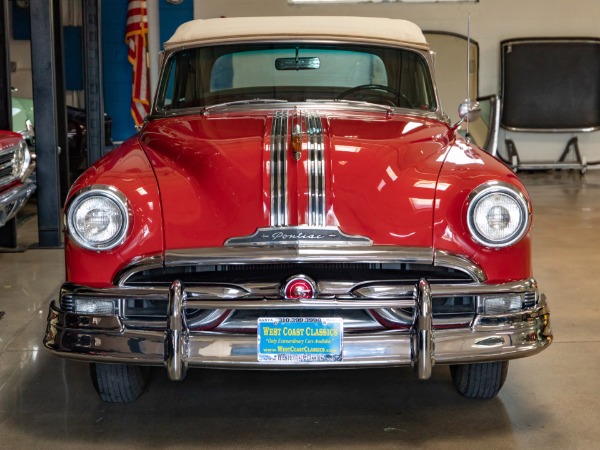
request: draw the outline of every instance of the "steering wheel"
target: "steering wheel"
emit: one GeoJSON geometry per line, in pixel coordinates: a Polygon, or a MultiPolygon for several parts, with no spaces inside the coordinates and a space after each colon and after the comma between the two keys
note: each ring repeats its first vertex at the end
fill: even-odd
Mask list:
{"type": "Polygon", "coordinates": [[[376,84],[364,84],[366,85],[361,85],[350,88],[342,92],[336,96],[336,100],[342,100],[347,97],[354,95],[359,92],[369,90],[381,91],[384,95],[380,95],[381,98],[386,100],[391,106],[400,106],[394,101],[389,98],[389,93],[395,97],[399,97],[406,101],[410,108],[415,108],[414,104],[411,101],[406,95],[390,87],[384,85],[376,84]],[[387,98],[383,96],[388,93],[387,98]]]}

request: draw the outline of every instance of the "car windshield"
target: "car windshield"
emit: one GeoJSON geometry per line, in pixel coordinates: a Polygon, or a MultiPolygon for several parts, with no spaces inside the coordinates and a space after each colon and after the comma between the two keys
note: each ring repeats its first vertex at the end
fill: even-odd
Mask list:
{"type": "Polygon", "coordinates": [[[156,106],[157,111],[166,112],[186,108],[207,107],[233,102],[256,101],[287,101],[291,102],[339,100],[362,101],[389,106],[416,109],[423,111],[434,111],[437,107],[432,81],[424,58],[417,52],[406,49],[360,45],[304,44],[282,43],[278,44],[242,44],[192,48],[176,52],[168,59],[162,79],[156,106]]]}

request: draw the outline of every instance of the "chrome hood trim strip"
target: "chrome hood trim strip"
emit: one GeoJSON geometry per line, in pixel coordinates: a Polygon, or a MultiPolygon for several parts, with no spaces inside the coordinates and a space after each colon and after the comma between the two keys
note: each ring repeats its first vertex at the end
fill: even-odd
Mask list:
{"type": "Polygon", "coordinates": [[[325,194],[326,190],[325,175],[325,165],[323,135],[323,130],[320,118],[317,113],[313,111],[306,112],[306,126],[308,137],[308,162],[307,166],[308,172],[308,226],[326,226],[326,215],[325,194]]]}
{"type": "Polygon", "coordinates": [[[274,114],[272,127],[270,149],[270,180],[271,202],[271,210],[270,225],[274,227],[284,226],[288,224],[288,200],[287,177],[288,124],[288,111],[278,111],[274,114]]]}
{"type": "MultiPolygon", "coordinates": [[[[291,116],[288,110],[274,112],[269,150],[270,154],[270,182],[271,204],[270,227],[284,227],[289,225],[289,212],[288,159],[289,141],[294,138],[290,131],[290,116],[299,130],[305,129],[307,156],[306,166],[308,183],[308,210],[306,214],[306,224],[310,227],[326,227],[326,178],[322,118],[315,111],[297,112],[291,116]]],[[[300,160],[301,156],[300,150],[293,155],[300,160]]]]}
{"type": "Polygon", "coordinates": [[[165,266],[169,267],[185,265],[243,264],[253,264],[287,262],[340,262],[363,263],[373,262],[377,263],[388,262],[405,262],[410,263],[433,264],[433,254],[431,249],[384,246],[352,246],[320,247],[316,246],[308,247],[244,247],[224,247],[170,250],[165,253],[165,266]]]}

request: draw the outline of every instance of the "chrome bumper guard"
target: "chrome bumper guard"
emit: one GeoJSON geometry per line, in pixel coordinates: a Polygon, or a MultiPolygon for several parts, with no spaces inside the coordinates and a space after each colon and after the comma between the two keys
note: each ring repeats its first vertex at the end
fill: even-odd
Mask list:
{"type": "Polygon", "coordinates": [[[438,296],[507,294],[538,290],[534,279],[494,285],[484,284],[462,285],[431,285],[423,278],[415,288],[414,299],[295,300],[193,299],[179,281],[173,282],[168,290],[153,288],[118,288],[96,289],[69,285],[69,294],[88,299],[155,299],[168,297],[168,315],[165,330],[129,328],[118,315],[77,314],[61,311],[55,301],[51,303],[44,345],[59,356],[96,362],[150,365],[165,365],[170,380],[184,379],[188,367],[267,368],[281,369],[378,366],[413,366],[419,379],[430,378],[434,364],[460,364],[519,358],[538,353],[549,345],[552,340],[547,303],[543,294],[534,306],[517,312],[499,315],[477,314],[469,327],[460,329],[433,329],[432,298],[438,296]],[[268,368],[257,360],[257,337],[252,334],[237,334],[208,331],[197,332],[189,330],[186,319],[185,309],[297,309],[302,307],[313,309],[349,309],[414,308],[414,323],[410,331],[390,330],[345,334],[342,361],[322,363],[280,364],[269,363],[268,368]]]}

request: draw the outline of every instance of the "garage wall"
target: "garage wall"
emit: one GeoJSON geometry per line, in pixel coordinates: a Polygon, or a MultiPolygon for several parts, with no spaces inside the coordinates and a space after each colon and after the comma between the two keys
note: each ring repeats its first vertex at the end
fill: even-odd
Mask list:
{"type": "MultiPolygon", "coordinates": [[[[113,140],[118,142],[127,138],[136,132],[130,110],[132,83],[132,71],[131,66],[127,58],[128,48],[125,42],[125,35],[127,8],[127,3],[123,0],[103,0],[102,5],[103,68],[105,111],[112,117],[112,126],[113,140]]],[[[182,23],[193,18],[193,5],[192,0],[185,0],[180,4],[176,5],[160,0],[159,5],[160,27],[160,37],[161,43],[167,40],[178,26],[182,23]]]]}
{"type": "MultiPolygon", "coordinates": [[[[132,75],[130,65],[127,59],[127,46],[125,42],[125,33],[127,6],[126,0],[102,0],[101,5],[103,67],[105,111],[112,117],[113,141],[122,141],[136,132],[130,112],[132,75]]],[[[16,65],[16,72],[11,74],[11,84],[18,89],[16,96],[32,99],[32,78],[31,47],[29,37],[29,10],[20,8],[11,0],[10,5],[11,28],[9,36],[11,59],[16,65]],[[15,23],[13,15],[14,9],[22,14],[15,23]],[[13,40],[14,31],[23,38],[13,40]]],[[[193,18],[193,0],[184,0],[179,4],[172,4],[164,0],[150,0],[158,3],[160,22],[160,42],[166,41],[180,24],[193,18]]],[[[81,0],[62,0],[63,26],[81,26],[81,0]]],[[[67,105],[84,106],[84,97],[80,91],[68,91],[67,96],[67,105]]],[[[64,58],[70,58],[67,53],[64,58]]]]}
{"type": "MultiPolygon", "coordinates": [[[[379,3],[335,4],[315,6],[289,5],[287,0],[195,0],[195,18],[211,18],[223,16],[328,15],[372,16],[409,19],[424,29],[444,31],[466,34],[467,26],[467,16],[471,15],[471,36],[480,43],[480,96],[499,92],[500,41],[508,38],[542,36],[590,36],[600,38],[600,0],[481,0],[477,3],[442,4],[438,3],[420,4],[407,4],[388,2],[379,3]]],[[[557,160],[571,135],[559,134],[510,133],[509,138],[514,138],[523,160],[557,160]]],[[[600,132],[579,135],[581,151],[589,160],[600,160],[600,132]]],[[[503,150],[504,132],[499,146],[503,150]]]]}

